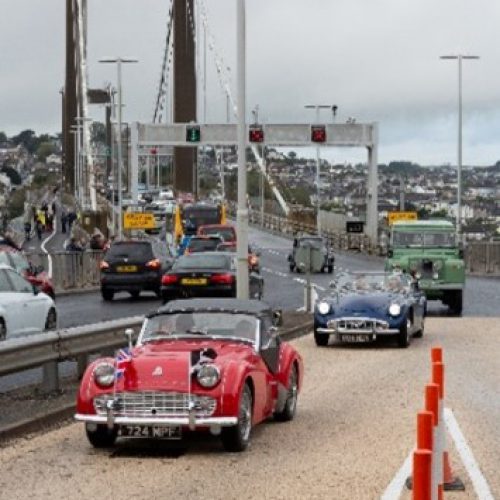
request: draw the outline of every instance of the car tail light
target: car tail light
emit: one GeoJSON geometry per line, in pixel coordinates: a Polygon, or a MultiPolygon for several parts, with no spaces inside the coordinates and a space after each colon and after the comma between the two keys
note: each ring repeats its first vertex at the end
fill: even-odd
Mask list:
{"type": "Polygon", "coordinates": [[[104,261],[101,261],[100,265],[100,269],[103,270],[109,269],[109,265],[106,261],[102,260],[104,261]]]}
{"type": "Polygon", "coordinates": [[[174,284],[178,282],[179,278],[177,275],[169,274],[165,274],[162,278],[162,285],[170,285],[174,284]]]}
{"type": "Polygon", "coordinates": [[[184,250],[184,255],[189,255],[191,252],[191,250],[187,248],[184,250]]]}
{"type": "Polygon", "coordinates": [[[250,264],[250,265],[254,266],[258,264],[258,259],[255,255],[251,255],[249,260],[250,264]]]}
{"type": "Polygon", "coordinates": [[[235,280],[233,275],[229,273],[224,273],[222,274],[214,274],[210,279],[211,283],[216,284],[224,284],[228,285],[233,284],[235,280]]]}
{"type": "Polygon", "coordinates": [[[157,270],[161,268],[161,263],[159,259],[155,259],[148,262],[147,262],[145,266],[150,269],[157,270]]]}

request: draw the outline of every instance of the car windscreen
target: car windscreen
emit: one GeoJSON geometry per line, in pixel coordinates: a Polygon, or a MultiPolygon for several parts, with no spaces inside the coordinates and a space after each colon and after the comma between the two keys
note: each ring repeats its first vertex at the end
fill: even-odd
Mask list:
{"type": "Polygon", "coordinates": [[[341,291],[350,292],[366,292],[371,293],[380,292],[403,293],[408,291],[411,283],[408,275],[397,273],[379,272],[381,273],[346,273],[339,276],[336,284],[336,288],[341,291]]]}
{"type": "Polygon", "coordinates": [[[231,269],[231,258],[225,255],[212,255],[214,254],[207,255],[202,253],[200,254],[195,254],[179,257],[173,266],[172,270],[191,269],[205,269],[209,270],[214,269],[231,269]]]}
{"type": "Polygon", "coordinates": [[[172,336],[193,336],[200,337],[204,336],[222,338],[233,338],[249,341],[255,343],[257,339],[258,325],[258,319],[252,315],[240,313],[232,313],[201,311],[199,312],[191,312],[168,314],[161,314],[147,319],[145,323],[143,332],[140,339],[140,343],[145,343],[160,338],[172,336]]]}
{"type": "Polygon", "coordinates": [[[196,207],[185,207],[183,213],[183,218],[189,221],[197,226],[211,224],[216,224],[220,222],[219,217],[220,219],[219,211],[217,207],[198,208],[196,207]]]}
{"type": "Polygon", "coordinates": [[[455,234],[451,232],[441,232],[437,231],[431,232],[420,232],[418,233],[414,232],[394,231],[393,236],[393,246],[398,247],[453,247],[456,245],[455,234]]]}
{"type": "Polygon", "coordinates": [[[121,259],[126,258],[132,261],[148,261],[153,259],[154,255],[152,249],[151,244],[147,242],[129,242],[125,243],[116,243],[111,246],[105,256],[105,260],[121,259]]]}
{"type": "Polygon", "coordinates": [[[187,248],[192,252],[200,252],[211,251],[215,250],[220,243],[220,239],[212,238],[214,239],[202,239],[192,238],[189,243],[187,248]]]}

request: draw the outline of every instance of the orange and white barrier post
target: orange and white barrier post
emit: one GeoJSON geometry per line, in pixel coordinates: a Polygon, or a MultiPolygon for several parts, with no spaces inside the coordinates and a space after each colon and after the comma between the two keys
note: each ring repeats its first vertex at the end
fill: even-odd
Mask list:
{"type": "Polygon", "coordinates": [[[416,449],[413,454],[413,500],[431,500],[430,492],[431,486],[432,451],[426,449],[416,449]]]}
{"type": "Polygon", "coordinates": [[[438,492],[439,476],[439,471],[438,467],[439,463],[438,457],[439,451],[438,444],[438,434],[437,430],[439,425],[439,385],[431,383],[425,386],[425,410],[431,413],[432,417],[432,439],[433,441],[432,456],[431,487],[431,494],[430,498],[433,500],[439,500],[438,492]]]}
{"type": "Polygon", "coordinates": [[[442,491],[462,490],[466,489],[463,483],[458,477],[454,477],[452,471],[446,446],[446,430],[444,421],[445,369],[443,361],[443,353],[441,347],[433,347],[431,350],[432,374],[432,382],[439,386],[439,420],[437,441],[438,457],[438,483],[440,486],[442,496],[442,491]]]}

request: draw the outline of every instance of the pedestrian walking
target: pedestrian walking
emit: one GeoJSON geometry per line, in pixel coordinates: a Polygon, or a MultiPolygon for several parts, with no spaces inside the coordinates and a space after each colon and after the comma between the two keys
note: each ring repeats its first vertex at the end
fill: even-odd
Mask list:
{"type": "Polygon", "coordinates": [[[26,221],[24,225],[25,235],[25,239],[28,241],[30,241],[31,237],[31,223],[30,221],[26,221]]]}
{"type": "Polygon", "coordinates": [[[65,213],[64,208],[61,214],[61,229],[62,233],[66,233],[66,225],[68,221],[66,211],[65,213]]]}
{"type": "Polygon", "coordinates": [[[51,205],[52,211],[53,214],[55,215],[57,211],[57,205],[55,200],[54,200],[51,205]]]}
{"type": "Polygon", "coordinates": [[[77,218],[77,216],[75,212],[74,211],[70,211],[69,213],[68,211],[67,219],[69,230],[71,230],[72,225],[77,218]]]}
{"type": "Polygon", "coordinates": [[[42,240],[43,230],[44,228],[42,223],[40,219],[38,218],[37,218],[35,223],[35,227],[39,242],[40,241],[42,240]]]}

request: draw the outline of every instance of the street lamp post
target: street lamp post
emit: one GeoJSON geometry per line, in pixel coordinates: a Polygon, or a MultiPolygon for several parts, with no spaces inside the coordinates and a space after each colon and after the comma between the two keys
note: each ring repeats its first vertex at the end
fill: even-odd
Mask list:
{"type": "MultiPolygon", "coordinates": [[[[318,145],[316,148],[316,194],[317,226],[317,232],[319,236],[321,233],[320,208],[320,149],[318,145]]],[[[320,113],[320,109],[328,109],[333,110],[334,106],[330,105],[305,105],[304,107],[307,109],[316,109],[316,123],[319,124],[320,113]]],[[[336,106],[335,111],[336,113],[336,106]]]]}
{"type": "Polygon", "coordinates": [[[457,204],[456,227],[457,234],[461,237],[462,223],[462,218],[461,214],[462,210],[461,204],[462,192],[462,60],[475,60],[479,59],[479,56],[457,54],[459,55],[448,55],[440,56],[440,59],[453,60],[458,60],[458,149],[457,172],[457,204]]]}
{"type": "Polygon", "coordinates": [[[248,211],[246,203],[247,180],[246,163],[246,124],[245,120],[246,104],[245,86],[246,74],[245,43],[246,39],[245,12],[245,0],[237,0],[237,98],[238,120],[237,128],[238,150],[238,173],[237,182],[238,186],[237,195],[238,202],[237,215],[237,297],[240,299],[248,299],[249,293],[248,260],[248,211]]]}
{"type": "Polygon", "coordinates": [[[100,63],[117,63],[117,83],[118,105],[117,113],[118,115],[118,173],[118,205],[119,209],[118,228],[118,237],[120,240],[123,236],[123,216],[122,211],[123,207],[122,198],[122,179],[123,161],[122,138],[122,63],[138,63],[137,59],[117,57],[115,58],[104,58],[99,60],[100,63]]]}

